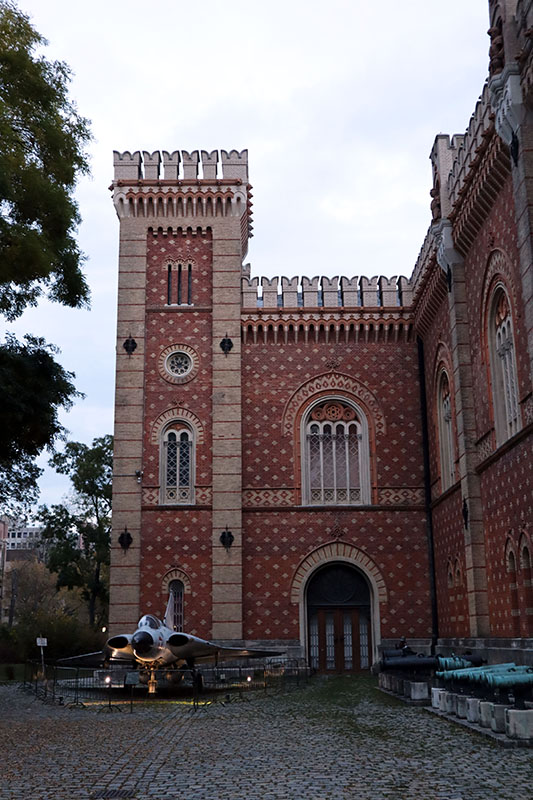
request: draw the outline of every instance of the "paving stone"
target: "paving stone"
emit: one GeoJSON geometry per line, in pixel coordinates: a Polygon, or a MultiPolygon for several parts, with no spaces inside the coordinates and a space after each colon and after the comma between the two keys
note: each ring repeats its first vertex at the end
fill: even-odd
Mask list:
{"type": "Polygon", "coordinates": [[[0,687],[0,751],[3,757],[0,800],[16,800],[31,797],[35,800],[110,800],[115,797],[127,800],[177,800],[186,797],[195,800],[443,800],[532,800],[533,758],[530,751],[501,749],[474,733],[378,692],[372,679],[356,677],[313,681],[308,687],[289,694],[266,697],[260,692],[249,703],[211,704],[205,713],[190,714],[188,705],[177,702],[143,702],[135,705],[132,715],[126,702],[121,714],[98,714],[96,706],[71,710],[41,703],[11,687],[0,687]]]}

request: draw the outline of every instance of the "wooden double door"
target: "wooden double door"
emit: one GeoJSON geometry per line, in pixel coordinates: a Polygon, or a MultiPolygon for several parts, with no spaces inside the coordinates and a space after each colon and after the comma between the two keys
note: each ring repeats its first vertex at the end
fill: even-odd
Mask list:
{"type": "Polygon", "coordinates": [[[309,608],[309,658],[311,667],[322,673],[354,673],[369,669],[370,665],[371,642],[370,607],[342,607],[309,608]]]}

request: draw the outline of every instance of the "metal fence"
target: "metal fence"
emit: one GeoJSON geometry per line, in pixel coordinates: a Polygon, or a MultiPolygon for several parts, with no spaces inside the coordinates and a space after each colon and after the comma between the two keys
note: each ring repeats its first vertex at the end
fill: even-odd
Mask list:
{"type": "Polygon", "coordinates": [[[293,691],[305,686],[309,680],[312,671],[302,662],[290,661],[233,666],[210,666],[195,670],[155,670],[156,686],[150,686],[151,671],[139,670],[113,665],[106,669],[98,668],[69,667],[47,664],[34,661],[26,663],[22,688],[44,701],[68,707],[79,707],[94,705],[110,708],[118,708],[128,702],[132,711],[134,703],[147,699],[181,698],[197,707],[219,702],[224,704],[251,699],[259,694],[268,695],[293,691]]]}

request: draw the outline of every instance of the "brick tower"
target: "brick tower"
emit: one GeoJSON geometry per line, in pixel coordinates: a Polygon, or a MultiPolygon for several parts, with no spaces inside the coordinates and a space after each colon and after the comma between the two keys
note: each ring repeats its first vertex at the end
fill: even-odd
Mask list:
{"type": "Polygon", "coordinates": [[[195,607],[189,611],[189,626],[222,641],[242,639],[241,530],[241,367],[240,324],[242,263],[251,229],[247,152],[221,151],[221,164],[216,151],[209,153],[163,152],[163,175],[160,153],[115,153],[113,199],[120,222],[120,243],[115,437],[114,518],[110,627],[116,629],[134,625],[142,609],[162,613],[165,603],[154,601],[154,587],[160,588],[162,578],[179,581],[187,601],[191,581],[171,553],[186,551],[195,568],[195,607]],[[159,442],[163,430],[168,429],[165,453],[182,475],[169,474],[161,481],[159,442]],[[221,533],[232,536],[231,548],[222,546],[221,533]]]}

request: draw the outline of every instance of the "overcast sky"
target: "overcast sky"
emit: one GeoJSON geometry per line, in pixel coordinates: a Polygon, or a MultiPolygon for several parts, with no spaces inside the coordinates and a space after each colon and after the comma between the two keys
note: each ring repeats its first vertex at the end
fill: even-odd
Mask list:
{"type": "MultiPolygon", "coordinates": [[[[42,335],[61,348],[60,362],[76,374],[76,385],[86,395],[63,420],[73,440],[86,441],[112,431],[113,415],[118,223],[110,198],[113,150],[249,149],[250,179],[254,189],[254,233],[248,257],[254,275],[410,275],[430,221],[431,172],[428,157],[436,133],[464,133],[487,75],[488,45],[488,0],[379,0],[304,0],[204,0],[196,5],[178,0],[124,1],[19,0],[20,9],[29,14],[36,29],[49,40],[46,57],[66,61],[74,72],[70,91],[81,113],[91,120],[94,139],[90,149],[92,177],[81,182],[77,194],[83,220],[78,237],[87,258],[85,269],[92,293],[91,311],[74,311],[46,305],[27,313],[12,329],[42,335]]],[[[59,502],[68,488],[65,479],[48,470],[42,482],[42,503],[59,502]]]]}

